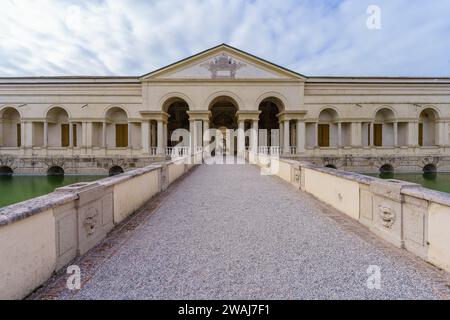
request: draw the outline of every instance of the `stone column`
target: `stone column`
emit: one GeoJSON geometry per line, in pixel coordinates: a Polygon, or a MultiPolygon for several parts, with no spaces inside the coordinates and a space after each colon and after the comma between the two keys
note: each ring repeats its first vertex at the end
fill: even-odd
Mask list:
{"type": "Polygon", "coordinates": [[[73,135],[73,124],[71,121],[69,124],[69,147],[72,148],[74,146],[73,141],[74,136],[73,135]]]}
{"type": "Polygon", "coordinates": [[[396,122],[394,122],[393,125],[394,142],[394,147],[398,147],[398,123],[396,122]]]}
{"type": "Polygon", "coordinates": [[[208,133],[209,127],[209,121],[204,120],[203,123],[203,146],[205,147],[209,144],[210,140],[209,131],[208,133]]]}
{"type": "Polygon", "coordinates": [[[32,148],[33,146],[33,123],[31,122],[26,122],[24,123],[25,127],[25,146],[29,148],[32,148]]]}
{"type": "Polygon", "coordinates": [[[22,121],[21,124],[21,147],[25,147],[26,142],[25,127],[25,122],[22,121]]]}
{"type": "Polygon", "coordinates": [[[297,120],[296,127],[297,125],[296,136],[296,143],[297,153],[304,153],[305,151],[305,147],[306,141],[305,139],[306,135],[306,131],[305,122],[300,120],[297,120]]]}
{"type": "Polygon", "coordinates": [[[194,120],[190,120],[190,146],[191,154],[194,154],[196,149],[196,139],[195,128],[196,130],[195,122],[194,120]]]}
{"type": "Polygon", "coordinates": [[[448,143],[448,123],[441,121],[437,122],[436,123],[436,140],[435,144],[442,147],[447,145],[448,143]]]}
{"type": "Polygon", "coordinates": [[[150,140],[150,124],[148,120],[144,120],[141,124],[141,133],[142,149],[143,153],[147,155],[149,154],[150,140]]]}
{"type": "Polygon", "coordinates": [[[44,123],[44,146],[45,148],[48,147],[48,123],[46,120],[44,123]]]}
{"type": "Polygon", "coordinates": [[[244,156],[245,152],[245,121],[243,120],[239,120],[238,125],[238,136],[237,147],[238,155],[240,156],[244,156]]]}
{"type": "Polygon", "coordinates": [[[362,123],[360,122],[352,122],[351,125],[351,146],[354,147],[361,147],[362,145],[362,123]]]}
{"type": "Polygon", "coordinates": [[[342,147],[343,143],[342,145],[342,123],[340,122],[338,122],[338,138],[337,145],[339,148],[342,147]]]}
{"type": "Polygon", "coordinates": [[[132,147],[132,124],[130,121],[127,126],[128,133],[127,136],[128,136],[127,147],[131,149],[132,147]]]}
{"type": "Polygon", "coordinates": [[[290,122],[289,120],[285,120],[284,123],[284,128],[283,147],[283,153],[288,154],[290,154],[291,150],[290,149],[290,122]]]}
{"type": "Polygon", "coordinates": [[[251,144],[252,148],[251,148],[254,153],[257,153],[258,151],[258,139],[259,131],[258,120],[253,120],[252,123],[252,132],[251,139],[252,143],[251,144]]]}
{"type": "Polygon", "coordinates": [[[102,135],[102,144],[103,148],[107,148],[106,133],[106,126],[107,126],[106,122],[103,122],[102,135]]]}
{"type": "Polygon", "coordinates": [[[164,145],[164,126],[162,121],[158,119],[157,124],[157,152],[159,155],[163,155],[165,154],[164,145]]]}
{"type": "Polygon", "coordinates": [[[166,122],[163,122],[163,144],[164,148],[167,148],[168,146],[168,142],[167,144],[168,138],[168,126],[166,122]]]}
{"type": "Polygon", "coordinates": [[[374,125],[375,123],[373,122],[371,123],[370,124],[370,128],[371,132],[370,137],[370,146],[373,147],[374,145],[374,132],[375,134],[374,125]]]}
{"type": "Polygon", "coordinates": [[[408,143],[407,143],[409,147],[414,147],[418,146],[418,122],[408,122],[408,143]]]}
{"type": "Polygon", "coordinates": [[[314,139],[315,137],[314,145],[315,147],[319,147],[319,123],[317,122],[315,123],[314,124],[314,133],[315,131],[314,139]]]}
{"type": "Polygon", "coordinates": [[[281,150],[284,146],[284,123],[281,121],[280,120],[279,127],[279,146],[281,150]]]}

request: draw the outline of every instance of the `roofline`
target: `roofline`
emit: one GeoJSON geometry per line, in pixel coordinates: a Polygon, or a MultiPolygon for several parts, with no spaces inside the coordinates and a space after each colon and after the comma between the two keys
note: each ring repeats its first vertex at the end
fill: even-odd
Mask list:
{"type": "Polygon", "coordinates": [[[204,54],[211,51],[224,47],[229,49],[234,50],[244,55],[246,55],[270,65],[283,70],[289,73],[291,73],[303,78],[307,79],[308,77],[304,75],[286,68],[276,64],[254,55],[232,46],[224,43],[218,45],[202,51],[196,54],[192,55],[170,64],[165,66],[143,75],[140,77],[141,79],[169,68],[182,63],[193,58],[204,54]]]}

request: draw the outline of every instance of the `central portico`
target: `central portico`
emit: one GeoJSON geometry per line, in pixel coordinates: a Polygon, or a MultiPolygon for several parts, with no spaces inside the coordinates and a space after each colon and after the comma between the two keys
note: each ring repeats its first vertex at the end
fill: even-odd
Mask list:
{"type": "MultiPolygon", "coordinates": [[[[194,144],[190,147],[194,149],[206,143],[202,138],[207,129],[218,129],[228,140],[226,130],[248,132],[246,137],[240,137],[238,132],[231,144],[235,154],[247,147],[257,152],[258,146],[271,147],[278,151],[283,146],[282,142],[286,141],[285,152],[291,152],[289,143],[292,133],[290,122],[302,119],[305,112],[302,108],[305,77],[226,45],[222,45],[141,77],[143,85],[143,105],[147,110],[140,113],[155,112],[154,117],[148,118],[149,122],[162,122],[159,112],[168,113],[167,124],[163,122],[159,124],[159,128],[168,128],[167,139],[161,141],[164,145],[148,146],[160,150],[174,145],[170,134],[176,129],[184,128],[190,130],[194,144]],[[260,134],[250,134],[249,129],[253,131],[260,134]],[[280,128],[284,129],[280,135],[280,128]]],[[[302,150],[304,146],[299,145],[297,149],[302,150]]]]}

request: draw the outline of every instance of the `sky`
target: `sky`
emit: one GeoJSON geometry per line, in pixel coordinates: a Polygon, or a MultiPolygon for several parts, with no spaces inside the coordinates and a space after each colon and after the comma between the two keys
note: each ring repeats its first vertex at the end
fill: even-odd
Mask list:
{"type": "Polygon", "coordinates": [[[139,76],[222,43],[228,44],[282,66],[308,76],[450,76],[450,0],[201,0],[0,0],[0,76],[111,76],[139,76]]]}

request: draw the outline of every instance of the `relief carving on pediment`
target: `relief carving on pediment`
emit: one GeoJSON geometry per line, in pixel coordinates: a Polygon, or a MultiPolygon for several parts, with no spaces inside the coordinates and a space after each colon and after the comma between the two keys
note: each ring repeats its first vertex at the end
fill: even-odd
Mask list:
{"type": "Polygon", "coordinates": [[[216,58],[212,59],[212,60],[202,64],[200,66],[208,69],[211,73],[211,79],[225,79],[229,78],[234,79],[236,76],[236,72],[241,68],[246,67],[246,64],[237,61],[224,53],[216,58]]]}

